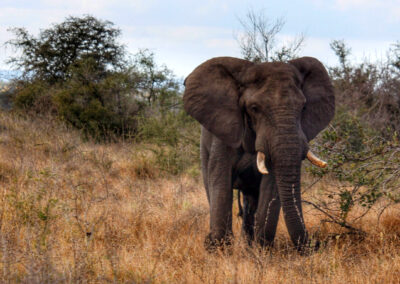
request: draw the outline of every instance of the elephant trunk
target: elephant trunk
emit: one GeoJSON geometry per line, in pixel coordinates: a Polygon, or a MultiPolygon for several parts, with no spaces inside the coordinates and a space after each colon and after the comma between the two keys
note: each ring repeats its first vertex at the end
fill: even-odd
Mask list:
{"type": "Polygon", "coordinates": [[[278,165],[275,169],[277,186],[286,225],[292,241],[299,250],[307,243],[308,237],[304,222],[301,201],[300,178],[300,166],[292,166],[288,165],[280,166],[278,165]]]}
{"type": "Polygon", "coordinates": [[[283,140],[277,139],[278,142],[271,153],[277,153],[272,155],[272,162],[279,196],[284,215],[285,222],[290,236],[297,249],[301,251],[308,242],[308,235],[305,226],[302,209],[301,198],[300,180],[301,174],[302,147],[300,147],[301,143],[300,139],[298,135],[293,134],[289,138],[286,134],[283,140]]]}

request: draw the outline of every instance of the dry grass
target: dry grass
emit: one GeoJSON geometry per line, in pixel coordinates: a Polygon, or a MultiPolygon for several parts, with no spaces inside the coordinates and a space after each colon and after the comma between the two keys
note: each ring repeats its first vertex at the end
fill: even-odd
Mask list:
{"type": "MultiPolygon", "coordinates": [[[[0,114],[0,269],[0,282],[41,283],[108,283],[253,283],[391,283],[400,283],[400,211],[394,208],[387,211],[378,225],[372,212],[362,220],[363,229],[369,233],[363,240],[348,236],[331,240],[319,252],[307,257],[301,256],[294,252],[288,238],[284,224],[280,221],[275,248],[268,251],[247,247],[240,238],[240,219],[234,218],[235,243],[229,253],[208,254],[203,247],[203,241],[208,229],[208,204],[200,182],[188,177],[162,178],[148,155],[144,154],[140,146],[127,144],[99,145],[81,141],[77,133],[45,119],[32,121],[16,118],[9,114],[0,114]]],[[[337,231],[337,227],[320,224],[321,217],[306,207],[306,220],[311,232],[319,231],[321,238],[337,231]]],[[[233,208],[237,213],[236,202],[233,208]]]]}

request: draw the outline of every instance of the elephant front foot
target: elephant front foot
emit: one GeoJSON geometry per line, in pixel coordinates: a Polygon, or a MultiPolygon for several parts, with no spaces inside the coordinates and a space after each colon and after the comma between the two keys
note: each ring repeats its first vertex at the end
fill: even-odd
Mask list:
{"type": "Polygon", "coordinates": [[[316,252],[320,249],[321,244],[319,240],[313,239],[309,239],[306,244],[297,247],[297,249],[300,254],[300,255],[307,256],[312,254],[316,252]]]}
{"type": "Polygon", "coordinates": [[[259,246],[262,248],[270,249],[271,248],[274,246],[274,238],[268,238],[262,237],[258,237],[256,240],[259,246]]]}
{"type": "Polygon", "coordinates": [[[229,234],[225,236],[222,238],[213,238],[211,233],[209,233],[206,237],[204,243],[205,248],[209,253],[213,253],[219,250],[225,251],[229,251],[229,249],[233,244],[233,234],[229,234]]]}

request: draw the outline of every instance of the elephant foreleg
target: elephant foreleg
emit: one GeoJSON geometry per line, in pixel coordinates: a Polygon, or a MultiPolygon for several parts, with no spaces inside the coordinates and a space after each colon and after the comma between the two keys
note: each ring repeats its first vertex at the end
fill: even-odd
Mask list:
{"type": "Polygon", "coordinates": [[[230,162],[232,155],[223,143],[215,145],[210,153],[207,167],[208,189],[210,208],[210,233],[206,240],[206,248],[213,249],[216,245],[229,244],[233,235],[232,232],[232,204],[233,200],[232,177],[232,166],[230,162]]]}
{"type": "Polygon", "coordinates": [[[207,199],[210,205],[210,198],[208,180],[208,173],[209,155],[208,151],[206,148],[203,141],[201,141],[200,150],[201,164],[202,176],[205,189],[207,197],[207,199]]]}

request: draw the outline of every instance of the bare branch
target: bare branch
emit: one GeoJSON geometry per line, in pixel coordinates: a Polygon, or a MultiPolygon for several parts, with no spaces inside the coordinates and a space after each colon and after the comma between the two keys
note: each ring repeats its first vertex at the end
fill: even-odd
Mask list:
{"type": "Polygon", "coordinates": [[[243,34],[236,37],[237,38],[243,57],[248,60],[256,62],[279,61],[285,61],[294,58],[301,48],[304,41],[304,35],[300,35],[293,40],[282,46],[278,47],[277,40],[277,36],[282,30],[285,24],[285,20],[281,17],[272,21],[268,19],[263,11],[257,12],[251,8],[243,19],[239,18],[239,21],[243,29],[243,34]]]}

